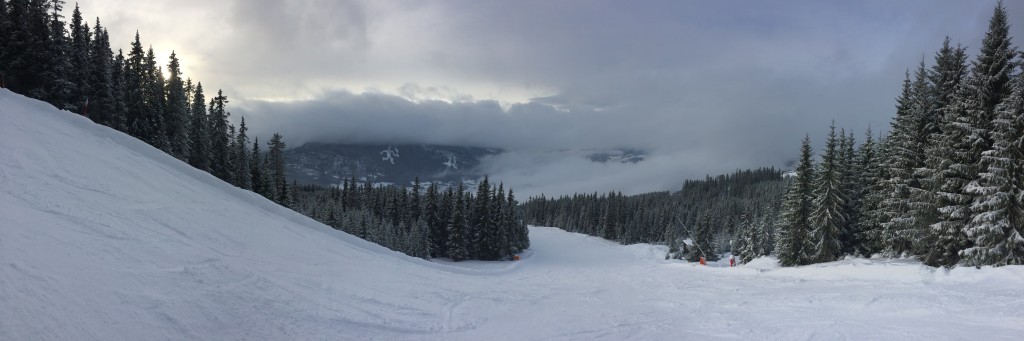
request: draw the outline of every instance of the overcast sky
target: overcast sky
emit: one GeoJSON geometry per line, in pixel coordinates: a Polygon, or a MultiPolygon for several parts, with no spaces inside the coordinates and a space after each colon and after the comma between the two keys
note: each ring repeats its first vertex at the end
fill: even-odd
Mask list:
{"type": "MultiPolygon", "coordinates": [[[[98,17],[110,31],[114,49],[127,47],[136,29],[164,60],[174,49],[183,62],[185,75],[201,81],[208,92],[223,88],[235,117],[245,115],[252,130],[262,136],[279,130],[291,147],[310,141],[455,144],[499,147],[512,151],[486,163],[489,172],[527,194],[620,190],[631,193],[680,187],[683,179],[760,166],[783,167],[796,156],[802,135],[809,134],[818,151],[830,121],[856,132],[859,141],[867,127],[887,129],[905,69],[915,67],[923,56],[930,64],[945,35],[977,52],[995,1],[518,1],[146,0],[81,2],[86,18],[98,17]],[[626,165],[595,165],[573,150],[632,148],[650,152],[647,162],[626,165]]],[[[1024,21],[1024,5],[1008,2],[1011,23],[1024,21]]],[[[1010,31],[1019,45],[1024,28],[1017,24],[1010,31]]]]}

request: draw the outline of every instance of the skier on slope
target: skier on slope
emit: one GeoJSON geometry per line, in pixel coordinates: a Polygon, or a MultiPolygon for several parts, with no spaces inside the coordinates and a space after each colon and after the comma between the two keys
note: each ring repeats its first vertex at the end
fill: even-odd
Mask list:
{"type": "Polygon", "coordinates": [[[734,267],[735,265],[735,259],[734,255],[731,255],[731,253],[729,259],[730,267],[734,267]]]}

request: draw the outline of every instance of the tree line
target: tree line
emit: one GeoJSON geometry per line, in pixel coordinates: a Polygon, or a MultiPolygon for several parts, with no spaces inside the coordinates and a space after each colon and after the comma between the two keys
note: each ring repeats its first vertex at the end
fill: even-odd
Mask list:
{"type": "Polygon", "coordinates": [[[295,210],[337,229],[408,255],[425,259],[447,257],[454,261],[473,260],[508,260],[530,246],[527,227],[518,209],[518,204],[511,188],[506,196],[503,183],[493,187],[486,176],[479,184],[475,195],[466,190],[461,182],[456,189],[451,187],[444,189],[431,182],[424,191],[418,177],[411,188],[393,185],[374,186],[371,182],[359,183],[354,177],[344,181],[341,187],[333,186],[306,185],[298,186],[294,192],[295,210]]]}
{"type": "Polygon", "coordinates": [[[108,32],[97,18],[91,29],[76,4],[69,24],[63,20],[63,0],[0,0],[0,86],[30,97],[48,102],[58,108],[83,115],[94,121],[133,136],[197,168],[244,189],[251,190],[285,206],[290,203],[283,154],[286,146],[280,134],[274,134],[268,143],[266,152],[261,152],[258,138],[250,142],[244,117],[237,128],[229,122],[228,99],[220,89],[208,103],[201,83],[183,77],[180,61],[172,51],[166,70],[158,64],[152,46],[144,51],[138,31],[126,56],[119,48],[116,56],[111,49],[108,32]]]}
{"type": "Polygon", "coordinates": [[[568,231],[596,236],[626,244],[641,243],[663,243],[670,246],[669,257],[695,261],[702,257],[715,261],[724,252],[749,248],[748,252],[766,255],[773,250],[773,217],[780,204],[780,198],[786,187],[782,172],[772,167],[753,170],[742,170],[701,180],[686,180],[680,192],[657,192],[626,196],[618,192],[568,195],[550,199],[542,195],[530,198],[523,206],[524,216],[530,224],[562,227],[568,231]],[[749,240],[736,240],[740,231],[750,231],[749,240]],[[690,239],[690,244],[685,244],[685,239],[690,239]]]}
{"type": "Polygon", "coordinates": [[[778,256],[783,266],[832,261],[843,255],[883,255],[889,257],[913,256],[932,266],[1024,265],[1024,85],[1024,78],[1020,74],[1022,61],[1009,36],[1009,22],[1004,8],[1000,2],[995,8],[979,52],[969,65],[965,46],[951,46],[948,37],[929,68],[923,58],[912,75],[907,71],[888,135],[875,142],[869,130],[852,165],[846,159],[852,142],[831,130],[820,163],[813,165],[809,139],[804,138],[796,179],[787,193],[779,227],[778,256]]]}

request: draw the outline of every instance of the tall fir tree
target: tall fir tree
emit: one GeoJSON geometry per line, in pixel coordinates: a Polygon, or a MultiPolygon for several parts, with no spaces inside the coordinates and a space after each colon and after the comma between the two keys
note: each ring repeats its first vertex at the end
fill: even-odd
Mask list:
{"type": "Polygon", "coordinates": [[[841,255],[842,249],[841,239],[844,233],[843,228],[846,224],[847,218],[844,211],[844,205],[848,199],[843,192],[839,157],[840,153],[834,123],[830,129],[815,186],[813,208],[811,219],[812,228],[809,237],[809,244],[805,244],[812,248],[809,253],[809,260],[813,262],[827,262],[836,260],[841,255]]]}
{"type": "Polygon", "coordinates": [[[812,152],[809,136],[803,139],[801,147],[801,154],[799,163],[796,169],[796,177],[792,182],[784,199],[779,225],[777,231],[776,244],[775,248],[781,265],[786,266],[802,265],[808,262],[809,250],[805,250],[810,239],[812,206],[815,173],[812,161],[812,152]]]}
{"type": "Polygon", "coordinates": [[[467,238],[468,230],[464,212],[465,212],[464,190],[460,182],[459,187],[455,194],[452,210],[451,218],[448,224],[448,240],[447,244],[448,256],[451,260],[458,262],[469,258],[468,242],[467,238]]]}
{"type": "Polygon", "coordinates": [[[88,55],[90,67],[87,81],[90,85],[86,94],[83,111],[96,122],[118,129],[118,125],[115,121],[116,114],[114,72],[114,58],[110,46],[108,33],[102,26],[98,17],[93,30],[93,38],[88,55]]]}
{"type": "MultiPolygon", "coordinates": [[[[232,180],[232,170],[230,164],[230,149],[231,139],[229,135],[229,125],[228,118],[230,114],[226,109],[226,105],[229,101],[223,94],[223,90],[218,90],[217,96],[210,102],[208,116],[208,129],[210,145],[210,167],[212,174],[223,180],[228,181],[232,180]]],[[[274,191],[281,190],[282,184],[274,184],[274,191]]]]}
{"type": "Polygon", "coordinates": [[[111,68],[112,91],[113,95],[112,103],[111,107],[112,111],[109,116],[108,125],[120,131],[130,134],[129,124],[128,95],[127,87],[129,83],[128,74],[126,71],[126,60],[124,56],[123,51],[119,50],[113,61],[111,68]]]}
{"type": "Polygon", "coordinates": [[[857,163],[860,170],[860,181],[862,185],[860,194],[861,200],[858,223],[854,226],[855,230],[853,234],[856,246],[856,252],[864,256],[869,257],[882,250],[878,239],[882,229],[881,223],[886,219],[882,216],[881,203],[884,195],[882,181],[886,178],[883,172],[884,168],[880,164],[881,159],[879,146],[876,142],[870,126],[865,133],[865,141],[858,150],[857,163]]]}
{"type": "Polygon", "coordinates": [[[887,177],[883,181],[882,191],[886,192],[880,205],[887,219],[881,223],[882,229],[879,239],[882,243],[882,252],[889,256],[897,256],[911,251],[911,236],[916,220],[910,209],[911,194],[915,181],[913,172],[917,168],[919,159],[917,152],[920,147],[915,138],[920,117],[914,115],[914,94],[908,72],[905,77],[902,94],[897,98],[897,110],[892,122],[891,132],[887,142],[886,159],[884,165],[887,177]]]}
{"type": "Polygon", "coordinates": [[[473,202],[474,207],[469,226],[469,239],[471,242],[470,253],[473,258],[490,259],[495,259],[493,254],[495,247],[493,238],[494,236],[492,222],[489,218],[491,206],[490,204],[491,192],[489,180],[486,175],[483,180],[479,183],[476,195],[473,202]]]}
{"type": "Polygon", "coordinates": [[[248,148],[249,142],[247,134],[248,128],[246,127],[245,118],[242,116],[238,132],[235,136],[233,155],[235,182],[236,187],[248,190],[252,189],[252,179],[251,162],[248,148]]]}
{"type": "Polygon", "coordinates": [[[964,260],[967,264],[976,266],[987,265],[1024,265],[1024,76],[1018,75],[1013,83],[1013,93],[997,106],[992,135],[993,143],[991,149],[983,153],[982,160],[984,167],[978,178],[967,186],[966,192],[976,196],[972,207],[973,219],[966,224],[964,232],[973,242],[973,246],[963,251],[964,260]]]}
{"type": "Polygon", "coordinates": [[[284,206],[288,206],[290,202],[286,171],[285,169],[284,152],[286,145],[281,135],[276,132],[268,143],[268,154],[267,163],[269,168],[267,172],[271,189],[270,190],[273,196],[272,200],[284,206]]]}
{"type": "Polygon", "coordinates": [[[424,202],[423,217],[427,224],[428,230],[428,238],[431,244],[432,256],[439,257],[447,255],[447,223],[441,216],[441,200],[438,187],[436,183],[431,182],[427,189],[424,202]]]}
{"type": "Polygon", "coordinates": [[[78,5],[76,2],[72,15],[70,26],[70,35],[71,39],[68,50],[69,58],[69,81],[72,86],[70,90],[71,104],[79,114],[88,115],[86,109],[86,102],[90,93],[92,92],[90,79],[91,70],[94,65],[90,59],[91,33],[89,29],[88,24],[84,22],[78,5]]]}
{"type": "MultiPolygon", "coordinates": [[[[950,266],[957,263],[964,252],[952,253],[953,250],[963,250],[970,247],[971,238],[966,238],[970,222],[975,219],[972,210],[977,193],[969,189],[968,185],[977,180],[987,166],[983,153],[992,148],[993,142],[992,132],[996,106],[1008,96],[1010,89],[1010,79],[1013,68],[1012,60],[1016,52],[1009,38],[1009,25],[1004,7],[1000,1],[996,7],[989,23],[988,31],[982,42],[981,50],[972,63],[970,73],[959,86],[945,112],[941,138],[937,139],[935,154],[947,155],[939,165],[934,181],[939,209],[938,223],[932,225],[932,233],[939,245],[934,249],[934,255],[928,260],[930,264],[950,266]]],[[[978,260],[972,257],[972,262],[978,260]]]]}
{"type": "Polygon", "coordinates": [[[72,102],[74,85],[71,81],[72,66],[69,51],[70,47],[67,37],[67,30],[61,13],[65,2],[61,0],[49,0],[49,26],[48,30],[49,34],[45,41],[46,53],[37,63],[44,64],[41,75],[44,82],[43,93],[41,98],[60,109],[78,112],[77,108],[72,102]]]}
{"type": "Polygon", "coordinates": [[[251,184],[253,192],[266,197],[268,196],[268,185],[266,175],[264,172],[264,164],[262,152],[260,150],[258,137],[254,137],[254,141],[251,154],[250,163],[251,184]]]}
{"type": "Polygon", "coordinates": [[[206,104],[202,83],[200,81],[195,87],[191,102],[190,116],[189,151],[189,156],[188,160],[189,164],[195,168],[212,173],[210,161],[212,157],[211,142],[209,133],[211,126],[207,115],[206,104]]]}
{"type": "Polygon", "coordinates": [[[148,127],[149,121],[147,116],[150,109],[147,104],[144,93],[146,86],[146,75],[148,71],[145,64],[145,51],[143,50],[138,31],[125,60],[125,81],[124,86],[126,102],[126,106],[127,130],[129,134],[137,138],[147,141],[151,138],[147,135],[152,130],[148,127]]]}
{"type": "MultiPolygon", "coordinates": [[[[170,145],[170,154],[180,160],[187,161],[189,157],[190,138],[189,136],[191,120],[189,116],[188,96],[186,92],[185,85],[182,75],[180,63],[175,52],[171,52],[168,65],[168,78],[166,84],[165,132],[170,145]]],[[[241,148],[247,148],[247,144],[241,148]]]]}

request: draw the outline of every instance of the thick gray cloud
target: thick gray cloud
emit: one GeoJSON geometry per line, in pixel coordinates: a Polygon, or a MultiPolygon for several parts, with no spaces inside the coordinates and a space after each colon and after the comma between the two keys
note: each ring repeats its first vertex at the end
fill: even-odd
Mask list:
{"type": "MultiPolygon", "coordinates": [[[[855,130],[859,139],[867,125],[886,130],[904,72],[924,57],[928,63],[946,35],[976,52],[995,1],[806,1],[784,2],[746,1],[694,2],[670,1],[391,1],[267,0],[239,1],[158,0],[154,1],[99,1],[82,6],[86,14],[102,16],[115,41],[126,46],[135,30],[162,55],[176,49],[187,74],[203,81],[208,89],[225,88],[236,116],[245,115],[256,133],[282,132],[291,146],[311,141],[465,144],[506,148],[514,151],[487,163],[492,173],[533,193],[606,190],[638,191],[677,188],[682,179],[741,168],[784,164],[795,156],[800,139],[808,132],[819,147],[829,122],[855,130]],[[575,149],[636,148],[652,152],[648,161],[633,165],[605,165],[589,162],[575,149]]],[[[1024,6],[1007,2],[1012,22],[1024,17],[1024,6]]],[[[1013,27],[1012,35],[1024,38],[1024,24],[1013,27]]]]}

